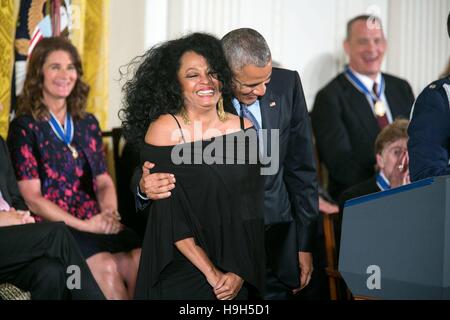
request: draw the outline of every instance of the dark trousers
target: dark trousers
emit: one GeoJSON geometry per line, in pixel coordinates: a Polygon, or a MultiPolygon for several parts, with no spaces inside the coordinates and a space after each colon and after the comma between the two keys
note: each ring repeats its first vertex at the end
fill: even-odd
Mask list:
{"type": "MultiPolygon", "coordinates": [[[[326,273],[326,255],[323,230],[323,216],[319,215],[318,228],[312,251],[314,267],[311,280],[307,286],[295,295],[292,292],[292,288],[288,287],[273,271],[270,266],[267,266],[266,285],[266,293],[263,298],[266,300],[330,300],[329,296],[328,277],[326,273]]],[[[277,231],[278,235],[284,235],[288,240],[284,243],[295,243],[295,241],[288,239],[289,235],[292,231],[292,228],[283,231],[277,231]]],[[[291,249],[291,253],[287,253],[284,257],[280,255],[276,257],[281,261],[288,261],[286,257],[295,256],[291,249]]],[[[271,248],[266,252],[269,257],[274,256],[274,252],[281,252],[281,250],[275,248],[271,248]]],[[[278,241],[272,234],[269,234],[270,238],[266,236],[266,240],[269,238],[272,242],[278,241]]],[[[292,277],[295,274],[291,273],[292,277]]]]}
{"type": "Polygon", "coordinates": [[[287,286],[279,280],[277,276],[276,276],[269,267],[266,274],[266,292],[263,298],[265,300],[292,300],[296,298],[292,293],[292,289],[287,286]]]}
{"type": "Polygon", "coordinates": [[[296,226],[294,222],[280,223],[266,226],[265,235],[266,259],[266,288],[263,300],[291,300],[295,297],[292,293],[292,288],[295,288],[296,283],[299,283],[299,271],[298,262],[297,243],[296,226]]]}
{"type": "Polygon", "coordinates": [[[105,298],[94,279],[72,235],[64,223],[46,223],[28,224],[16,226],[0,227],[0,282],[9,282],[24,290],[31,292],[32,299],[62,299],[67,298],[96,300],[105,298]],[[67,284],[67,279],[71,284],[70,277],[78,273],[70,270],[68,266],[76,266],[79,271],[80,288],[68,289],[67,284]]]}

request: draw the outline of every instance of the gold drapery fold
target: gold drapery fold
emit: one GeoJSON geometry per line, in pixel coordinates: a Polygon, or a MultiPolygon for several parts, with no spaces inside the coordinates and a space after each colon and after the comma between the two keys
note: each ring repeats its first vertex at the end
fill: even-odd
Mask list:
{"type": "Polygon", "coordinates": [[[80,0],[72,0],[73,9],[73,28],[72,41],[79,51],[83,62],[84,78],[91,88],[88,101],[88,112],[94,113],[98,119],[103,130],[107,127],[109,101],[108,88],[108,66],[109,54],[108,49],[109,39],[109,0],[98,0],[94,1],[80,0]]]}
{"type": "Polygon", "coordinates": [[[0,135],[6,139],[9,123],[9,115],[11,100],[11,92],[12,76],[14,61],[14,44],[17,18],[20,4],[19,0],[2,0],[0,3],[0,103],[3,108],[0,111],[0,135]]]}
{"type": "MultiPolygon", "coordinates": [[[[108,49],[109,39],[109,0],[97,0],[93,1],[83,0],[71,0],[73,20],[73,28],[71,40],[79,51],[82,58],[84,71],[84,79],[89,85],[91,89],[88,101],[88,111],[94,113],[98,119],[102,128],[106,128],[109,104],[108,97],[108,66],[109,54],[108,49]]],[[[0,5],[0,103],[3,108],[0,112],[0,135],[6,138],[9,122],[12,76],[14,61],[14,45],[17,19],[20,6],[20,0],[1,0],[0,5]]]]}

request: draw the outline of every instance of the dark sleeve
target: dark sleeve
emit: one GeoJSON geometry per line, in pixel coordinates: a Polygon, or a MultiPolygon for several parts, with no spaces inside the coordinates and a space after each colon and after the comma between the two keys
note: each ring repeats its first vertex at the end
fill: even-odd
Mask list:
{"type": "Polygon", "coordinates": [[[342,192],[342,193],[339,197],[338,201],[339,209],[340,214],[342,214],[345,206],[346,201],[365,194],[362,194],[358,195],[357,192],[354,191],[358,189],[355,189],[361,184],[358,184],[347,189],[342,192]]]}
{"type": "Polygon", "coordinates": [[[450,125],[450,109],[449,101],[443,88],[435,89],[431,89],[427,88],[418,98],[414,106],[411,122],[408,129],[409,140],[408,143],[410,176],[412,181],[416,181],[424,178],[450,174],[449,159],[450,125]]]}
{"type": "Polygon", "coordinates": [[[172,260],[174,255],[174,243],[193,236],[198,243],[197,231],[199,227],[195,227],[195,221],[192,220],[192,213],[188,210],[187,200],[179,185],[170,198],[159,200],[152,205],[147,226],[146,233],[150,239],[147,243],[150,248],[150,256],[145,252],[143,253],[142,268],[145,269],[147,264],[151,264],[151,285],[155,284],[158,280],[161,272],[172,260]]]}
{"type": "Polygon", "coordinates": [[[360,181],[366,178],[366,170],[358,163],[354,157],[354,151],[351,144],[350,137],[345,124],[342,119],[341,112],[343,112],[339,95],[337,92],[331,92],[330,88],[321,91],[317,94],[311,115],[313,128],[316,140],[316,144],[320,158],[334,178],[340,183],[347,187],[351,186],[360,181]]]}
{"type": "Polygon", "coordinates": [[[22,197],[18,187],[17,182],[12,164],[10,158],[9,151],[4,140],[0,138],[0,147],[5,161],[1,164],[5,166],[4,170],[5,170],[6,174],[5,178],[6,180],[6,184],[8,191],[9,195],[11,198],[11,206],[16,209],[21,210],[28,210],[24,200],[22,197]]]}
{"type": "Polygon", "coordinates": [[[414,103],[415,98],[414,95],[413,90],[409,83],[405,81],[406,83],[408,95],[409,104],[411,107],[414,103]]]}
{"type": "Polygon", "coordinates": [[[152,206],[150,219],[160,231],[155,234],[160,234],[159,242],[163,239],[168,244],[172,245],[176,242],[191,237],[197,237],[199,227],[189,206],[187,198],[183,192],[181,185],[179,188],[173,192],[172,196],[168,198],[160,200],[152,206]]]}
{"type": "Polygon", "coordinates": [[[17,179],[20,180],[40,179],[37,157],[38,153],[37,149],[38,145],[37,141],[32,129],[34,124],[26,118],[18,118],[10,124],[8,136],[8,146],[11,153],[11,158],[17,179]]]}
{"type": "Polygon", "coordinates": [[[139,190],[139,182],[141,178],[142,174],[142,170],[141,166],[139,166],[135,168],[133,175],[130,182],[130,189],[133,194],[135,197],[135,203],[136,211],[141,211],[145,209],[150,205],[152,201],[149,199],[144,199],[142,198],[146,196],[144,194],[140,194],[139,190]]]}
{"type": "Polygon", "coordinates": [[[107,172],[107,169],[105,157],[105,151],[103,145],[102,135],[98,121],[94,116],[89,114],[87,119],[88,121],[88,126],[86,132],[88,132],[88,144],[87,149],[88,149],[93,160],[90,163],[93,176],[97,176],[106,172],[107,172]]]}
{"type": "Polygon", "coordinates": [[[312,244],[315,234],[318,216],[318,205],[317,176],[313,151],[311,126],[300,78],[297,72],[295,72],[293,82],[294,86],[292,102],[292,116],[291,120],[288,150],[284,163],[284,179],[289,193],[297,228],[298,251],[303,251],[310,252],[312,249],[312,244]]]}

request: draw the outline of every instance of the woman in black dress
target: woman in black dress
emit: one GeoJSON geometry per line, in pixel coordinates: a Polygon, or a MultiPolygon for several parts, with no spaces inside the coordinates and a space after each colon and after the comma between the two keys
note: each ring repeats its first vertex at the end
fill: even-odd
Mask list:
{"type": "Polygon", "coordinates": [[[152,203],[143,246],[135,297],[139,299],[223,299],[246,298],[247,286],[253,287],[260,291],[264,290],[264,228],[262,206],[262,184],[258,156],[256,131],[247,120],[224,112],[223,104],[231,103],[231,72],[227,65],[219,39],[206,34],[196,33],[182,38],[164,43],[151,49],[140,59],[134,62],[139,64],[132,79],[125,84],[125,107],[121,113],[125,135],[128,141],[140,146],[141,162],[150,161],[156,164],[154,172],[173,172],[177,182],[170,198],[152,203]]]}

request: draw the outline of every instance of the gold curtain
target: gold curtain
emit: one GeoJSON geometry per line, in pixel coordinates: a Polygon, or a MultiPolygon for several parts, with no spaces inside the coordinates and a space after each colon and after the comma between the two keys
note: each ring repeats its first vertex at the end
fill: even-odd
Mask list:
{"type": "Polygon", "coordinates": [[[0,103],[2,108],[0,108],[0,135],[4,138],[6,138],[9,122],[9,114],[11,99],[11,86],[14,58],[14,42],[17,18],[19,7],[19,0],[1,0],[0,3],[0,103]]]}
{"type": "MultiPolygon", "coordinates": [[[[88,103],[88,111],[94,113],[99,120],[102,128],[107,127],[108,99],[108,58],[109,0],[97,0],[93,1],[83,0],[72,0],[73,24],[73,30],[72,41],[78,49],[83,60],[84,78],[91,88],[88,103]]],[[[3,108],[0,112],[0,135],[6,138],[9,122],[9,116],[11,96],[11,86],[14,58],[14,44],[17,18],[21,0],[0,0],[0,103],[3,108]]]]}
{"type": "Polygon", "coordinates": [[[103,130],[107,127],[109,101],[108,98],[108,66],[109,54],[108,50],[109,26],[109,0],[97,0],[93,1],[83,0],[72,0],[73,11],[73,32],[71,40],[79,51],[83,62],[84,76],[84,80],[90,85],[90,92],[88,102],[88,111],[94,114],[98,119],[103,130]]]}

